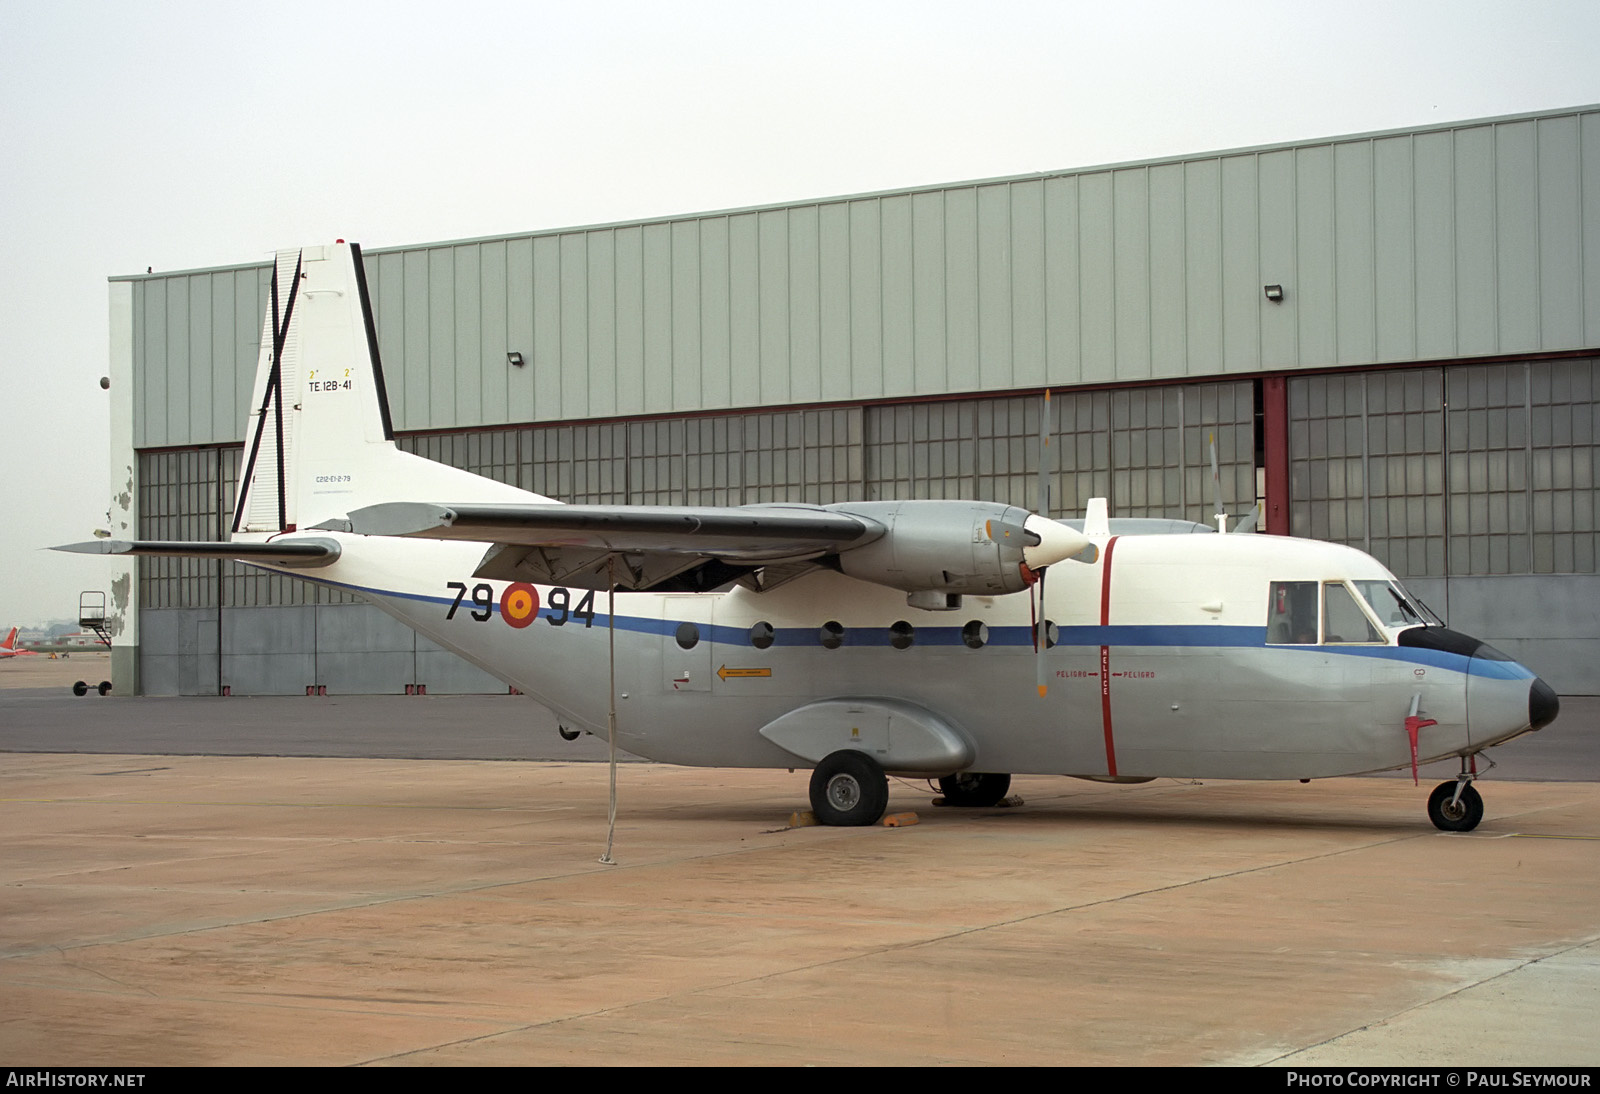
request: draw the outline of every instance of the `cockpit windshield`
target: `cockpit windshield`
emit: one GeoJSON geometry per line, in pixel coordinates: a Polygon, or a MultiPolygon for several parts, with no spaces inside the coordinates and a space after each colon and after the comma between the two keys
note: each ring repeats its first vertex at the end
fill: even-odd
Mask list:
{"type": "Polygon", "coordinates": [[[1443,622],[1419,600],[1407,592],[1398,582],[1374,580],[1352,580],[1352,584],[1379,618],[1388,627],[1406,627],[1418,624],[1433,626],[1443,626],[1443,622]]]}

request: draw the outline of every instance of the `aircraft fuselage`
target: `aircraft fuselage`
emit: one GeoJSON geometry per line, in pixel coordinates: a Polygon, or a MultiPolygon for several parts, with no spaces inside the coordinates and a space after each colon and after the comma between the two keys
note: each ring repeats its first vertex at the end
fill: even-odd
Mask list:
{"type": "MultiPolygon", "coordinates": [[[[617,593],[615,635],[608,635],[607,592],[478,580],[472,576],[485,548],[482,544],[344,538],[343,556],[314,579],[352,588],[412,627],[551,708],[566,724],[603,735],[607,724],[608,639],[615,638],[619,746],[645,758],[691,765],[789,768],[805,763],[759,731],[795,708],[830,699],[893,699],[937,714],[971,742],[968,770],[1112,777],[1315,778],[1408,766],[1413,758],[1404,722],[1411,711],[1436,723],[1419,731],[1419,761],[1471,754],[1533,728],[1535,675],[1515,662],[1478,654],[1471,639],[1409,646],[1401,636],[1416,625],[1355,593],[1389,587],[1394,577],[1368,555],[1339,545],[1264,536],[1153,535],[1101,537],[1095,561],[1058,564],[1050,570],[1044,611],[1054,642],[1043,654],[1048,693],[1040,697],[1029,593],[965,598],[957,611],[908,608],[902,592],[822,570],[770,591],[702,594],[617,593]],[[1289,634],[1290,594],[1314,599],[1309,633],[1289,634]],[[1330,627],[1352,629],[1351,606],[1364,616],[1365,632],[1339,635],[1330,627]],[[413,584],[418,572],[438,575],[431,587],[413,584]]],[[[872,735],[840,746],[879,752],[887,770],[937,775],[951,772],[898,762],[892,744],[875,750],[872,735]]]]}

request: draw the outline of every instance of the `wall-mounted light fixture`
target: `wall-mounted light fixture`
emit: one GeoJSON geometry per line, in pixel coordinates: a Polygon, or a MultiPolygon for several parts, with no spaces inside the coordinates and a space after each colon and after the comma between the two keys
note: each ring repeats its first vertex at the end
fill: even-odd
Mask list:
{"type": "Polygon", "coordinates": [[[1274,303],[1281,303],[1284,298],[1284,292],[1282,284],[1269,284],[1264,286],[1264,291],[1266,299],[1274,303]]]}
{"type": "Polygon", "coordinates": [[[508,364],[515,367],[522,367],[526,364],[523,355],[517,351],[508,351],[506,357],[508,364]]]}

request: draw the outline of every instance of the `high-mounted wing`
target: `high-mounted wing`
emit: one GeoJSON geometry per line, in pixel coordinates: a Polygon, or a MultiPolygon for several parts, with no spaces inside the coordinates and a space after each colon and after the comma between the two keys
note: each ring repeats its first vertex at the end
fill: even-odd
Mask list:
{"type": "Polygon", "coordinates": [[[702,591],[728,583],[759,568],[805,562],[844,551],[882,537],[886,528],[872,519],[810,506],[680,507],[541,504],[437,504],[397,502],[356,509],[346,519],[324,522],[318,529],[370,535],[487,542],[493,544],[475,572],[475,577],[604,589],[612,579],[622,589],[702,591]]]}
{"type": "Polygon", "coordinates": [[[320,530],[370,535],[474,541],[492,544],[474,574],[478,577],[580,587],[665,591],[706,591],[741,579],[755,588],[769,588],[818,565],[911,593],[993,595],[1025,589],[1039,569],[1080,552],[1090,541],[1081,533],[1017,508],[996,503],[918,500],[813,506],[772,504],[737,507],[678,507],[529,504],[438,504],[399,502],[364,507],[318,526],[320,530]]]}

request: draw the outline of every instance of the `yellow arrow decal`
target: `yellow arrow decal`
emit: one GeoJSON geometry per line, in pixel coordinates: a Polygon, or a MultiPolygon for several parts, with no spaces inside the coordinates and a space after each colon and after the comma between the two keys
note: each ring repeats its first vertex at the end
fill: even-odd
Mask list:
{"type": "Polygon", "coordinates": [[[724,681],[730,678],[770,678],[772,674],[771,668],[729,668],[725,664],[718,669],[717,675],[724,681]]]}

